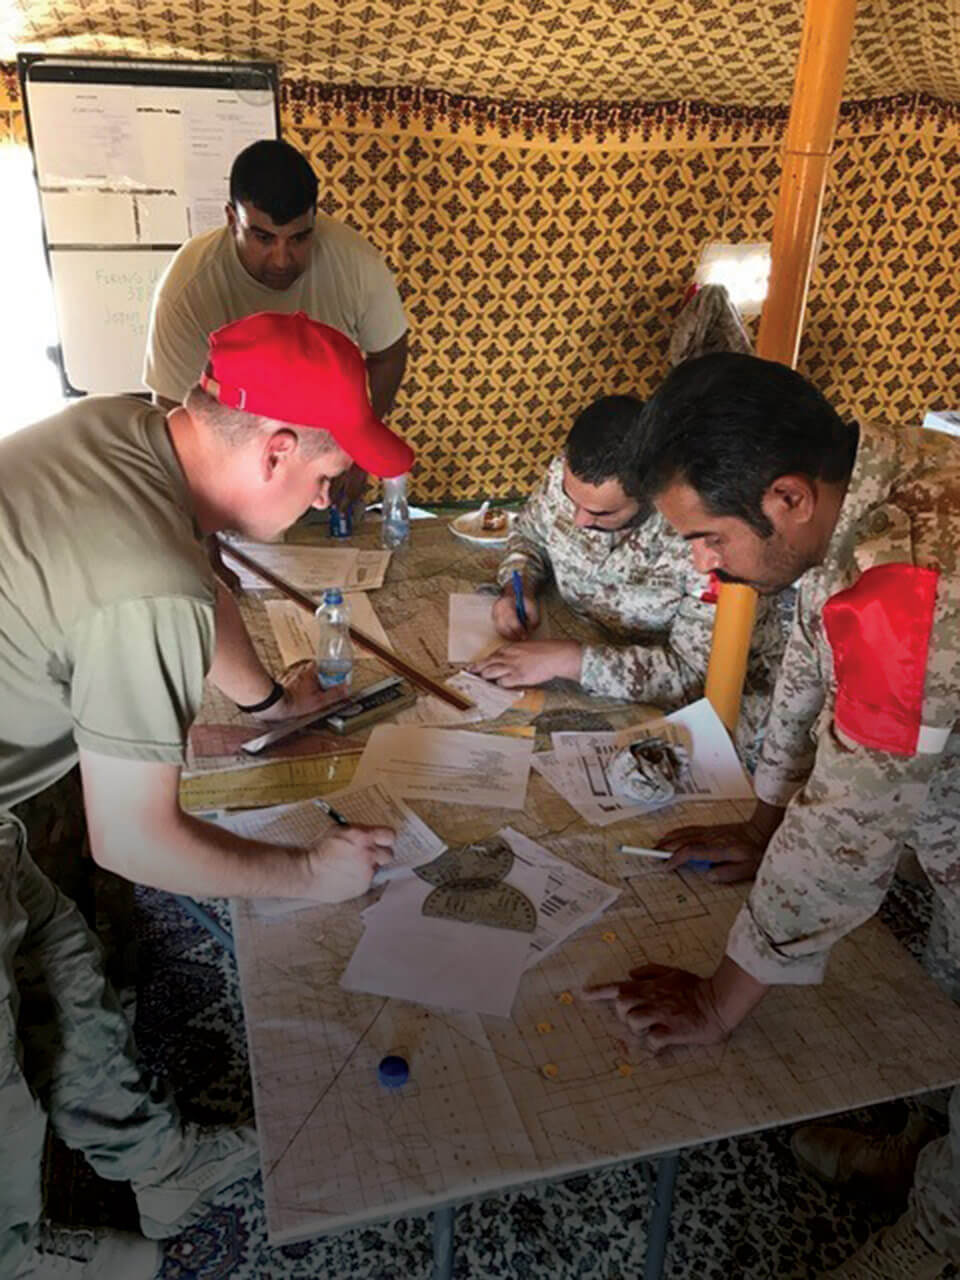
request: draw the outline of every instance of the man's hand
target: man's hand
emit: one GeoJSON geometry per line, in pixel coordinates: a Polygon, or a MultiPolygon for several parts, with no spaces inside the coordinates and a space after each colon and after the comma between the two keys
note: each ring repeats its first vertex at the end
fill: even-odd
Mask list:
{"type": "Polygon", "coordinates": [[[309,868],[312,878],[310,899],[327,904],[339,903],[364,894],[369,889],[376,869],[392,860],[395,835],[391,828],[350,826],[332,830],[309,855],[309,868]]]}
{"type": "Polygon", "coordinates": [[[330,505],[339,511],[344,512],[361,498],[366,491],[368,476],[367,472],[354,463],[348,470],[335,478],[330,484],[330,505]]]}
{"type": "Polygon", "coordinates": [[[631,970],[628,980],[588,988],[582,993],[587,1001],[612,1001],[617,1017],[635,1034],[645,1038],[646,1046],[655,1052],[674,1044],[689,1045],[707,1045],[723,1041],[733,1028],[724,1024],[719,1012],[712,979],[705,979],[688,972],[659,965],[651,965],[631,970]]]}
{"type": "Polygon", "coordinates": [[[672,830],[658,842],[657,847],[670,852],[672,857],[661,865],[664,871],[677,870],[690,860],[705,860],[714,863],[713,869],[705,873],[707,879],[721,883],[731,883],[754,878],[769,841],[749,822],[712,826],[690,826],[672,830]]]}
{"type": "Polygon", "coordinates": [[[254,715],[257,720],[266,723],[272,723],[302,716],[314,711],[319,712],[350,695],[347,687],[322,688],[317,679],[314,659],[304,659],[287,669],[279,679],[284,688],[284,696],[270,707],[254,715]]]}
{"type": "Polygon", "coordinates": [[[516,641],[525,640],[538,627],[540,620],[540,610],[535,596],[529,595],[524,591],[523,598],[529,626],[525,629],[517,616],[516,603],[512,585],[503,589],[493,606],[492,616],[496,631],[506,639],[516,641]]]}
{"type": "Polygon", "coordinates": [[[505,688],[520,688],[541,684],[554,678],[580,679],[582,660],[582,647],[575,641],[528,641],[523,643],[506,645],[482,661],[471,666],[470,671],[505,688]]]}

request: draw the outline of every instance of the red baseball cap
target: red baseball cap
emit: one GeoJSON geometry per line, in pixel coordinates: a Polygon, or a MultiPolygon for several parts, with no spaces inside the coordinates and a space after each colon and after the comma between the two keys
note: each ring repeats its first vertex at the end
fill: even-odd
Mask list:
{"type": "Polygon", "coordinates": [[[378,477],[393,477],[409,471],[414,459],[413,449],[374,415],[368,394],[366,364],[361,350],[339,330],[311,319],[303,311],[292,314],[259,312],[219,328],[210,334],[208,362],[199,384],[220,403],[247,413],[267,417],[298,427],[326,430],[360,467],[378,477]]]}

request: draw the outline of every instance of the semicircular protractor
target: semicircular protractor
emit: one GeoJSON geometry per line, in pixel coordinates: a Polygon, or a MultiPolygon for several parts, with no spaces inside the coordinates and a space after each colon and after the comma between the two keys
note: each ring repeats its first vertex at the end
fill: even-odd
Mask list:
{"type": "Polygon", "coordinates": [[[498,881],[471,887],[456,885],[441,886],[433,890],[424,901],[422,912],[425,916],[447,919],[530,933],[535,931],[537,923],[537,911],[530,899],[518,889],[498,881]]]}
{"type": "Polygon", "coordinates": [[[513,864],[513,853],[508,843],[500,837],[496,836],[447,850],[434,860],[415,869],[419,877],[436,886],[478,880],[500,880],[507,876],[513,864]]]}

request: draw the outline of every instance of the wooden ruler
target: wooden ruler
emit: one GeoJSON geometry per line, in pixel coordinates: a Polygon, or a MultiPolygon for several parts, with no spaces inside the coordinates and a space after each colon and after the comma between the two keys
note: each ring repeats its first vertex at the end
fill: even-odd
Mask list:
{"type": "Polygon", "coordinates": [[[188,811],[262,807],[290,803],[341,790],[350,784],[359,760],[358,754],[270,762],[256,767],[199,774],[180,780],[180,799],[183,809],[188,811]]]}
{"type": "MultiPolygon", "coordinates": [[[[465,710],[472,708],[474,704],[467,697],[432,678],[429,674],[385,647],[370,636],[350,625],[349,630],[351,639],[379,659],[383,664],[405,677],[418,688],[437,697],[456,709],[465,710]]],[[[307,611],[315,615],[318,605],[312,598],[229,543],[218,538],[221,552],[232,558],[307,611]]]]}

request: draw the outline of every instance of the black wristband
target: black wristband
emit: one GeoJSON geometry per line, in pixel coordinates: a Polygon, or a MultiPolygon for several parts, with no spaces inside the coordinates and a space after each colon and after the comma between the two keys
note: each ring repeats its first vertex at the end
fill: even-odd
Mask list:
{"type": "Polygon", "coordinates": [[[274,705],[284,696],[285,687],[274,679],[272,691],[262,700],[256,704],[248,705],[236,704],[238,710],[245,713],[254,714],[267,710],[274,705]]]}

